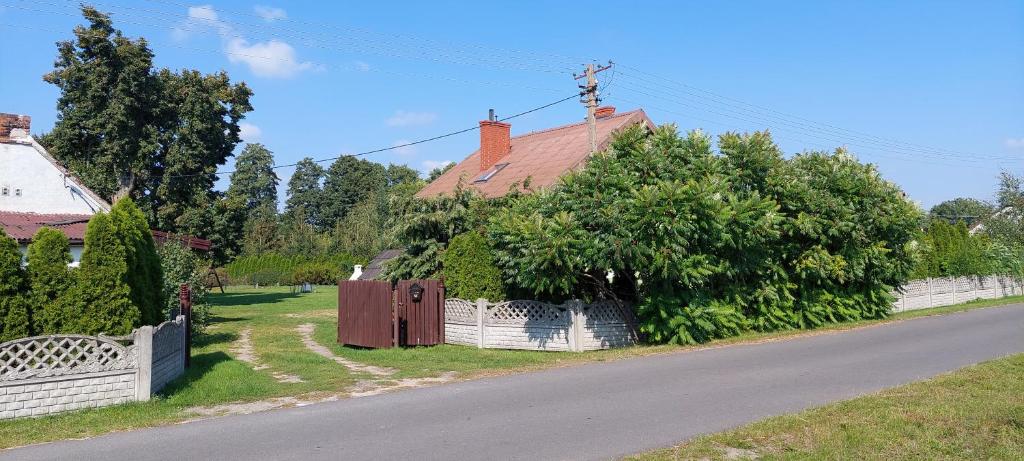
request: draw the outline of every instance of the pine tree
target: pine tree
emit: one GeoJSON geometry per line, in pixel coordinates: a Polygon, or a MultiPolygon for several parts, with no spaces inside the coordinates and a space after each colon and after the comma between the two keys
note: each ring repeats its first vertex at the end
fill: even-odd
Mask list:
{"type": "Polygon", "coordinates": [[[28,264],[27,270],[31,289],[31,302],[34,308],[32,317],[33,329],[36,334],[46,334],[58,332],[64,317],[60,309],[59,299],[70,290],[74,283],[74,278],[68,265],[72,260],[68,238],[61,232],[51,228],[43,227],[37,232],[28,248],[27,260],[28,264]]]}
{"type": "Polygon", "coordinates": [[[108,214],[98,212],[89,222],[85,237],[85,249],[83,253],[77,282],[74,289],[65,298],[64,309],[76,318],[62,326],[64,330],[85,334],[94,334],[103,333],[113,335],[127,334],[141,323],[141,313],[131,298],[131,290],[128,284],[128,274],[127,253],[117,233],[114,222],[108,214]]]}
{"type": "Polygon", "coordinates": [[[140,311],[142,324],[156,325],[163,321],[163,297],[161,292],[163,288],[162,271],[159,258],[152,235],[144,215],[131,199],[125,198],[117,202],[113,207],[110,214],[114,227],[125,251],[127,270],[127,282],[130,288],[132,302],[140,311]]]}
{"type": "Polygon", "coordinates": [[[322,216],[323,198],[323,190],[321,184],[325,173],[324,169],[310,158],[306,157],[297,163],[295,170],[289,180],[287,193],[286,212],[292,220],[300,215],[305,221],[319,229],[323,228],[322,216]]]}
{"type": "Polygon", "coordinates": [[[244,202],[244,206],[250,210],[262,212],[270,211],[276,212],[277,206],[277,188],[279,179],[274,171],[274,165],[273,154],[260,143],[247,144],[236,160],[235,169],[230,178],[230,185],[227,192],[228,196],[241,198],[244,202]]]}

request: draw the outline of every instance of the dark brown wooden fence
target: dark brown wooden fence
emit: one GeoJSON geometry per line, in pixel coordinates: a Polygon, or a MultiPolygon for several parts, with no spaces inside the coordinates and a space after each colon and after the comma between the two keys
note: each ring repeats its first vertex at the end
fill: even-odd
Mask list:
{"type": "Polygon", "coordinates": [[[338,342],[342,344],[376,348],[384,348],[396,346],[412,346],[444,344],[444,286],[439,280],[404,280],[398,282],[393,289],[389,282],[379,281],[339,281],[338,318],[338,342]],[[412,291],[413,286],[417,284],[421,294],[419,301],[414,301],[412,291]]]}
{"type": "Polygon", "coordinates": [[[444,320],[443,316],[444,294],[443,284],[437,280],[402,280],[397,283],[395,291],[397,312],[400,320],[399,333],[400,344],[409,346],[442,344],[444,340],[444,320]],[[417,302],[412,299],[411,289],[414,285],[418,285],[422,291],[421,299],[417,302]]]}
{"type": "Polygon", "coordinates": [[[385,348],[394,346],[392,326],[393,322],[392,291],[391,283],[384,281],[356,281],[339,281],[338,300],[338,342],[342,344],[376,348],[385,348]]]}

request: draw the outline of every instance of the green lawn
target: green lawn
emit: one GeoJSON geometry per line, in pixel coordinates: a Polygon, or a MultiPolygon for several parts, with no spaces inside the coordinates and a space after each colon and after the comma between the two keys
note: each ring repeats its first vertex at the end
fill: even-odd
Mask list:
{"type": "MultiPolygon", "coordinates": [[[[109,432],[172,423],[197,417],[194,408],[257,401],[286,396],[301,396],[312,399],[330,395],[345,394],[357,382],[374,378],[365,374],[354,374],[333,361],[310,352],[301,341],[296,327],[303,324],[315,324],[314,339],[337,355],[362,363],[393,368],[396,372],[390,379],[434,377],[447,372],[454,372],[457,379],[467,379],[483,375],[517,372],[588,361],[610,360],[649,354],[675,352],[694,349],[675,346],[640,346],[607,351],[577,353],[489,350],[450,345],[404,349],[367,350],[336,345],[336,287],[318,287],[316,292],[307,294],[292,293],[288,288],[259,288],[230,287],[226,294],[214,293],[211,324],[207,333],[195,339],[192,364],[187,373],[164,390],[163,395],[151,401],[30,419],[0,421],[0,448],[70,438],[86,437],[109,432]],[[249,330],[253,352],[265,369],[254,370],[252,365],[238,360],[233,349],[241,334],[249,330]],[[274,377],[280,374],[300,378],[303,382],[281,382],[274,377]]],[[[964,310],[990,305],[1024,301],[1024,296],[894,315],[898,319],[964,310]]],[[[750,334],[713,343],[709,346],[807,333],[790,331],[767,334],[750,334]]],[[[849,328],[878,322],[862,322],[833,326],[828,329],[849,328]]]]}
{"type": "Polygon", "coordinates": [[[643,461],[743,459],[778,460],[834,460],[845,459],[868,460],[994,459],[1003,460],[1024,460],[1024,355],[1017,355],[970,367],[926,381],[895,388],[873,395],[830,405],[797,414],[775,417],[734,430],[702,437],[677,447],[645,453],[627,459],[643,461]]]}

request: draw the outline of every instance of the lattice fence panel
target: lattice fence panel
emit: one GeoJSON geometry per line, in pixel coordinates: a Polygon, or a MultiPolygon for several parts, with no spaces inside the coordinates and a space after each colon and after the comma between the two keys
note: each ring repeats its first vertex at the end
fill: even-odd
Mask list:
{"type": "Polygon", "coordinates": [[[136,346],[124,346],[109,338],[72,335],[47,336],[24,338],[0,344],[0,382],[24,379],[108,371],[133,369],[138,367],[138,355],[136,346]]]}
{"type": "Polygon", "coordinates": [[[565,326],[570,324],[571,320],[570,314],[563,306],[528,300],[514,300],[494,304],[488,307],[487,320],[489,324],[502,325],[519,325],[534,324],[538,326],[565,326]]]}
{"type": "Polygon", "coordinates": [[[445,321],[455,323],[476,324],[477,307],[475,303],[467,300],[455,298],[445,299],[445,321]]]}
{"type": "Polygon", "coordinates": [[[625,313],[622,306],[617,302],[610,300],[606,300],[590,304],[584,305],[583,309],[588,322],[599,323],[613,323],[620,324],[627,323],[629,318],[625,313]]]}

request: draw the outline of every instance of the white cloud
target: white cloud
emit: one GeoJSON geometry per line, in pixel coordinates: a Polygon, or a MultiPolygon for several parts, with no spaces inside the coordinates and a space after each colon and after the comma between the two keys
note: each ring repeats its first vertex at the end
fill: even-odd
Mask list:
{"type": "Polygon", "coordinates": [[[358,61],[358,60],[353,62],[355,69],[361,72],[366,72],[371,70],[371,65],[363,61],[358,61]]]}
{"type": "Polygon", "coordinates": [[[280,8],[258,5],[254,6],[254,10],[265,22],[272,22],[281,19],[286,19],[287,15],[285,10],[280,8]]]}
{"type": "Polygon", "coordinates": [[[257,126],[246,122],[242,122],[238,124],[240,129],[239,135],[243,141],[251,143],[257,141],[261,137],[262,133],[261,129],[257,126]]]}
{"type": "Polygon", "coordinates": [[[424,171],[428,173],[434,169],[443,167],[455,162],[448,160],[439,161],[433,160],[426,160],[422,162],[424,171]]]}
{"type": "Polygon", "coordinates": [[[1024,148],[1024,138],[1009,138],[1005,140],[1005,145],[1010,148],[1024,148]]]}
{"type": "Polygon", "coordinates": [[[309,61],[298,61],[293,47],[285,42],[274,39],[267,42],[250,43],[246,40],[241,38],[233,38],[228,40],[225,48],[229,61],[233,63],[245,63],[255,75],[264,77],[279,78],[288,78],[307,70],[320,68],[309,61]]]}
{"type": "Polygon", "coordinates": [[[411,156],[416,154],[419,150],[414,146],[407,146],[404,144],[408,144],[412,141],[403,139],[395,141],[391,146],[394,147],[393,151],[400,155],[407,156],[411,156]]]}
{"type": "MultiPolygon", "coordinates": [[[[317,65],[309,61],[301,61],[297,56],[294,48],[284,41],[273,39],[263,42],[251,42],[245,38],[229,24],[221,20],[217,11],[210,4],[188,7],[188,19],[171,30],[175,40],[182,41],[187,39],[195,32],[213,29],[221,38],[224,51],[230,63],[244,63],[256,76],[272,78],[289,78],[305,71],[314,70],[324,70],[323,66],[317,65]]],[[[266,7],[257,7],[257,13],[269,21],[286,17],[284,10],[266,7]],[[261,12],[260,8],[266,8],[265,15],[261,12]]]]}
{"type": "Polygon", "coordinates": [[[398,110],[395,114],[386,120],[386,125],[396,127],[411,126],[426,125],[435,121],[438,117],[436,113],[426,112],[410,112],[402,110],[398,110]]]}

